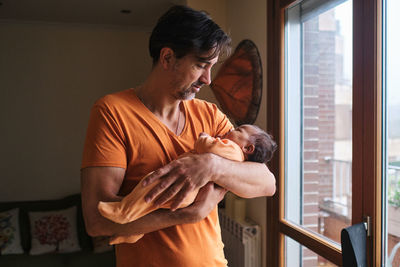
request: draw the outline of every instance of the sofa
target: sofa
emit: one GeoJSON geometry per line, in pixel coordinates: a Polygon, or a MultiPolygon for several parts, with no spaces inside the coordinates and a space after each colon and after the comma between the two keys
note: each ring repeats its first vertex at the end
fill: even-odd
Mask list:
{"type": "MultiPolygon", "coordinates": [[[[15,266],[29,267],[44,266],[50,266],[54,267],[61,266],[86,266],[106,267],[115,266],[115,255],[113,247],[107,246],[107,239],[103,239],[103,244],[99,247],[99,242],[93,242],[93,240],[86,232],[82,215],[81,198],[79,194],[75,194],[58,200],[29,201],[11,202],[0,202],[0,214],[18,208],[19,217],[18,221],[20,245],[20,254],[4,253],[0,255],[0,267],[15,266]],[[41,253],[40,249],[33,253],[32,246],[36,246],[32,238],[32,227],[32,219],[35,214],[57,211],[59,210],[70,210],[77,214],[73,218],[76,223],[76,238],[78,245],[73,249],[61,251],[57,244],[57,250],[45,253],[41,253]]],[[[43,224],[39,226],[46,228],[48,225],[43,224]]],[[[43,235],[44,239],[47,236],[43,235]]]]}

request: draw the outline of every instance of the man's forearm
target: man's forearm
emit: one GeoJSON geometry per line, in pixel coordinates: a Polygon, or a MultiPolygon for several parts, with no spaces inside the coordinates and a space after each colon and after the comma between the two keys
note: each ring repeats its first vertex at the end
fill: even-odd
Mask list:
{"type": "Polygon", "coordinates": [[[251,198],[265,196],[272,196],[275,192],[275,177],[269,170],[265,164],[252,162],[239,162],[226,159],[211,153],[206,153],[202,154],[196,154],[181,158],[174,161],[157,170],[143,180],[143,186],[148,186],[158,180],[163,179],[163,182],[153,187],[145,197],[146,202],[156,201],[160,206],[174,197],[174,201],[171,206],[173,210],[178,207],[189,193],[197,188],[202,188],[207,182],[212,182],[230,191],[239,196],[246,198],[251,198]]]}
{"type": "Polygon", "coordinates": [[[140,234],[144,234],[166,228],[172,226],[181,224],[192,223],[199,219],[190,214],[184,209],[179,210],[172,212],[168,209],[159,209],[128,224],[113,224],[112,230],[113,236],[127,236],[140,234]]]}
{"type": "Polygon", "coordinates": [[[200,189],[194,202],[188,207],[174,211],[167,209],[159,209],[136,220],[130,223],[124,224],[120,224],[114,223],[106,219],[96,212],[96,216],[91,217],[91,220],[87,217],[86,223],[91,232],[88,233],[93,236],[126,236],[144,234],[155,231],[175,225],[193,223],[197,222],[205,218],[216,206],[223,198],[227,190],[214,185],[214,183],[209,183],[200,189]]]}
{"type": "Polygon", "coordinates": [[[155,231],[175,225],[188,223],[192,223],[200,219],[199,216],[183,209],[172,212],[166,209],[159,209],[136,220],[132,222],[125,224],[121,224],[115,223],[111,221],[100,216],[96,221],[92,223],[91,227],[92,231],[88,234],[95,236],[123,236],[144,234],[155,231]]]}
{"type": "Polygon", "coordinates": [[[241,197],[247,198],[251,198],[263,196],[272,196],[275,192],[276,189],[275,178],[266,165],[261,163],[249,162],[238,162],[225,159],[214,154],[212,161],[213,169],[215,174],[212,178],[212,181],[224,188],[241,197]]]}

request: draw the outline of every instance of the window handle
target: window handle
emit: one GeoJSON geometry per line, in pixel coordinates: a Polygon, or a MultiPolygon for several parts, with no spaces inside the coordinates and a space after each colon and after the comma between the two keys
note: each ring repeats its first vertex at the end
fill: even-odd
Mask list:
{"type": "Polygon", "coordinates": [[[365,229],[367,232],[367,237],[370,237],[371,235],[371,231],[372,227],[371,218],[370,216],[366,216],[365,218],[364,216],[364,223],[365,229]]]}

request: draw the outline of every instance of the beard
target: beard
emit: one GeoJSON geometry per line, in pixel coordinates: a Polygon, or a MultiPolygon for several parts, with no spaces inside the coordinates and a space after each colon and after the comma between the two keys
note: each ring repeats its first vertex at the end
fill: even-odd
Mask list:
{"type": "Polygon", "coordinates": [[[199,90],[196,89],[198,88],[200,89],[203,84],[198,82],[197,82],[193,84],[188,88],[184,89],[178,92],[178,98],[181,100],[190,100],[194,98],[196,94],[199,90]]]}
{"type": "Polygon", "coordinates": [[[178,94],[178,98],[181,100],[190,100],[194,98],[195,97],[195,93],[192,89],[192,87],[185,89],[179,92],[178,94]]]}

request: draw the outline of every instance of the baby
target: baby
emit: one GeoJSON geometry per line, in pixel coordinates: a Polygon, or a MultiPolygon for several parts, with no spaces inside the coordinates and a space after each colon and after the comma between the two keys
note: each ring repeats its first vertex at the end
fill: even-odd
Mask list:
{"type": "MultiPolygon", "coordinates": [[[[238,127],[230,131],[221,137],[214,138],[205,133],[201,133],[195,143],[194,150],[187,153],[213,153],[228,159],[238,161],[251,161],[255,162],[266,163],[271,159],[273,154],[277,147],[276,143],[272,140],[271,136],[266,133],[257,126],[245,124],[238,127]]],[[[123,224],[131,222],[159,208],[171,208],[172,199],[161,206],[157,207],[151,203],[145,203],[144,196],[154,187],[150,186],[143,187],[141,182],[140,182],[132,191],[119,202],[99,202],[98,207],[99,212],[106,218],[117,223],[123,224]]],[[[144,235],[137,235],[133,236],[112,237],[109,244],[128,243],[134,243],[144,235]]],[[[179,207],[182,208],[192,204],[197,195],[198,190],[194,190],[186,197],[179,207]]],[[[157,181],[153,186],[157,185],[161,181],[157,181]]],[[[188,154],[185,152],[180,158],[188,154]]]]}

